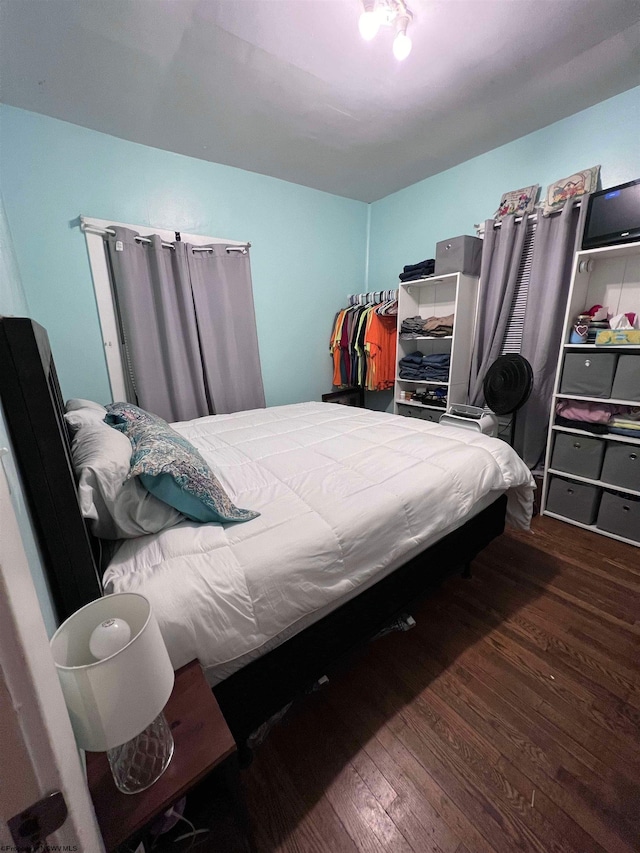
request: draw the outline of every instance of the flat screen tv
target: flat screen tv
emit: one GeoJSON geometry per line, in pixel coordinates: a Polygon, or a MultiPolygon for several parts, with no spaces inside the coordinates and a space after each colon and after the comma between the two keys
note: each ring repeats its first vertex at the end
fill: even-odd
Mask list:
{"type": "Polygon", "coordinates": [[[590,196],[582,245],[582,249],[589,249],[640,240],[640,178],[627,183],[594,193],[590,196]]]}

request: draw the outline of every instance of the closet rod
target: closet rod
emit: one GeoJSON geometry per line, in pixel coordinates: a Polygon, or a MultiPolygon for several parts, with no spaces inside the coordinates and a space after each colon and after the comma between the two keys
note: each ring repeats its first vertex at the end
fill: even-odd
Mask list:
{"type": "MultiPolygon", "coordinates": [[[[115,236],[116,230],[108,228],[102,229],[81,221],[81,230],[97,234],[103,236],[110,235],[115,236]]],[[[243,245],[233,246],[226,246],[226,252],[238,251],[245,254],[247,249],[251,247],[251,243],[249,242],[243,245]]],[[[134,241],[142,243],[152,243],[151,239],[143,236],[136,236],[134,241]]],[[[208,251],[209,253],[214,249],[210,247],[193,247],[194,252],[208,251]]],[[[174,245],[163,241],[162,244],[163,248],[175,249],[174,245]]]]}

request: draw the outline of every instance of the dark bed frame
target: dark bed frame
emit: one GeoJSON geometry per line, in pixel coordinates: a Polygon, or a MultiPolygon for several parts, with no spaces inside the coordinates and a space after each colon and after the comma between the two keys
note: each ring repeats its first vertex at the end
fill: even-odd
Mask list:
{"type": "MultiPolygon", "coordinates": [[[[31,320],[23,318],[0,318],[0,395],[57,614],[61,622],[79,608],[102,594],[99,566],[100,544],[90,533],[79,511],[77,488],[71,462],[69,438],[63,416],[64,408],[46,330],[31,320]]],[[[291,701],[304,693],[348,654],[376,635],[380,630],[452,572],[467,570],[475,556],[504,530],[506,499],[503,495],[477,515],[353,599],[212,688],[240,748],[246,746],[249,735],[291,701]]]]}

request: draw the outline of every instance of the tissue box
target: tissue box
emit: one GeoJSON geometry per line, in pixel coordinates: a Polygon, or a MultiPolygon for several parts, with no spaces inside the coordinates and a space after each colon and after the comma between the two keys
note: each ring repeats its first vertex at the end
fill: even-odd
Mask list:
{"type": "Polygon", "coordinates": [[[640,345],[640,330],[604,330],[597,333],[595,343],[600,346],[615,345],[615,346],[626,345],[640,345]]]}
{"type": "Polygon", "coordinates": [[[473,236],[464,235],[436,243],[435,275],[441,275],[458,272],[464,273],[468,275],[479,276],[480,272],[483,241],[473,236]]]}

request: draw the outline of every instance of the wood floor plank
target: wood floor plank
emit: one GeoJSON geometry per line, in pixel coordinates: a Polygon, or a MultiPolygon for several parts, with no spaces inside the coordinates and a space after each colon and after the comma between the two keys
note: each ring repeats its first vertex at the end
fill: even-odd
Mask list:
{"type": "MultiPolygon", "coordinates": [[[[585,852],[602,853],[610,844],[618,843],[618,837],[600,817],[598,812],[584,811],[582,797],[573,795],[556,781],[556,776],[564,770],[560,762],[567,757],[556,745],[525,718],[516,716],[493,695],[488,702],[482,701],[482,686],[476,682],[469,687],[450,669],[440,677],[432,677],[427,691],[432,702],[437,695],[441,713],[448,706],[455,711],[459,719],[453,719],[457,727],[463,719],[470,730],[481,734],[501,753],[495,765],[509,784],[522,792],[536,790],[535,806],[574,848],[585,852]]],[[[615,822],[620,823],[620,814],[632,812],[637,790],[634,785],[626,794],[624,803],[620,804],[614,796],[608,806],[615,822]]],[[[395,666],[404,678],[418,677],[412,661],[395,659],[395,666]]],[[[590,780],[601,799],[606,784],[595,774],[590,774],[590,780]]],[[[586,774],[588,769],[574,761],[571,765],[577,773],[586,774]]]]}
{"type": "Polygon", "coordinates": [[[492,543],[474,562],[472,580],[451,580],[414,611],[418,627],[405,634],[392,634],[371,645],[347,671],[335,675],[325,692],[307,697],[274,729],[247,772],[247,795],[255,826],[258,853],[547,853],[636,853],[640,847],[640,551],[545,517],[535,519],[532,532],[509,532],[492,543]]]}
{"type": "Polygon", "coordinates": [[[474,588],[458,585],[451,592],[456,605],[463,608],[475,619],[508,637],[519,636],[532,646],[536,646],[540,651],[551,654],[577,673],[585,675],[608,690],[636,707],[640,707],[640,674],[625,662],[614,661],[608,653],[564,629],[563,623],[544,618],[532,608],[524,606],[521,610],[506,615],[495,609],[493,599],[487,585],[476,584],[474,588]],[[488,594],[488,601],[482,594],[488,594]]]}

